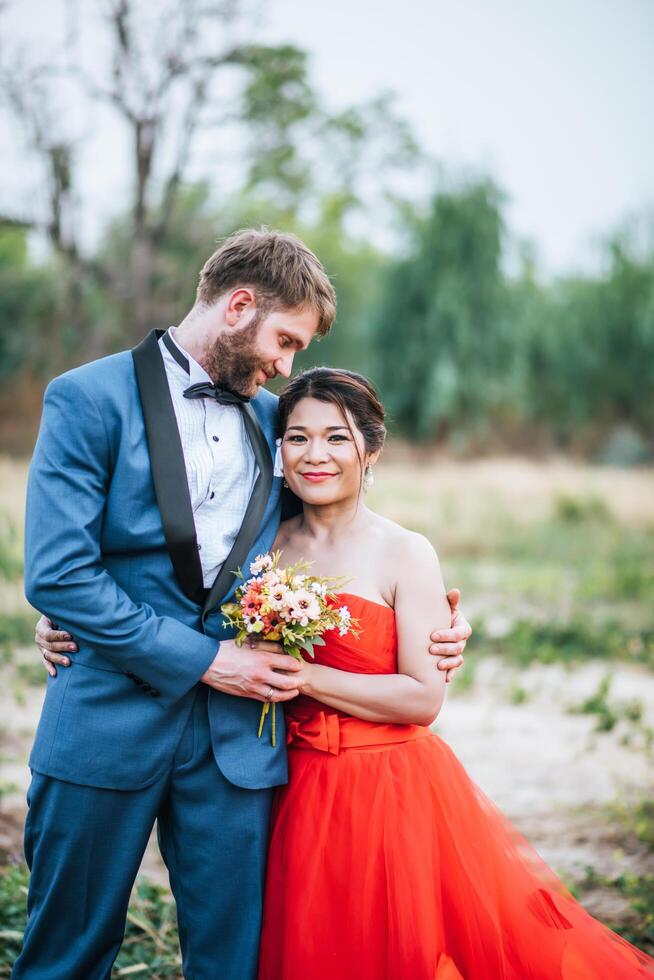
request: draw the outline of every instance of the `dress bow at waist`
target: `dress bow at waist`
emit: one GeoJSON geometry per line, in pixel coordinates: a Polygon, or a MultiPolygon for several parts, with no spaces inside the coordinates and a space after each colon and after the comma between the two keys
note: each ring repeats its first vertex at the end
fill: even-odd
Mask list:
{"type": "Polygon", "coordinates": [[[287,745],[294,749],[309,749],[338,755],[341,751],[352,748],[362,748],[401,743],[432,735],[430,729],[426,726],[376,723],[331,712],[317,711],[303,718],[299,717],[287,719],[287,745]]]}

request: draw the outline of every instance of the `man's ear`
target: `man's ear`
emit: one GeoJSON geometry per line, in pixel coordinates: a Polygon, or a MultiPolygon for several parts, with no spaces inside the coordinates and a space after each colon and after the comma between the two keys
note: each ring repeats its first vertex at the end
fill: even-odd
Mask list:
{"type": "Polygon", "coordinates": [[[229,326],[238,326],[243,315],[246,311],[256,306],[256,301],[254,292],[249,287],[239,287],[229,295],[225,309],[225,320],[229,326]]]}

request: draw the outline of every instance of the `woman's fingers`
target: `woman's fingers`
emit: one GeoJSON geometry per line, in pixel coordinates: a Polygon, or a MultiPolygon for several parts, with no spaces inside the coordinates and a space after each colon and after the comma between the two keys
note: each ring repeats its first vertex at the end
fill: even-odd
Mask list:
{"type": "Polygon", "coordinates": [[[51,653],[63,654],[67,652],[77,652],[77,645],[61,641],[55,642],[45,640],[38,636],[38,633],[35,640],[39,649],[48,651],[51,653]]]}
{"type": "Polygon", "coordinates": [[[36,625],[35,636],[35,642],[41,651],[47,650],[52,653],[76,652],[78,648],[68,632],[54,629],[50,620],[42,616],[36,625]]]}
{"type": "Polygon", "coordinates": [[[70,667],[70,658],[60,653],[43,650],[44,659],[52,664],[58,665],[64,667],[70,667]]]}
{"type": "Polygon", "coordinates": [[[288,674],[284,672],[272,670],[268,673],[261,674],[261,682],[269,687],[276,689],[287,691],[293,690],[298,691],[304,684],[304,680],[292,674],[288,674]]]}
{"type": "Polygon", "coordinates": [[[267,652],[284,655],[283,647],[280,643],[261,639],[251,638],[246,641],[249,648],[262,652],[267,652]]]}
{"type": "Polygon", "coordinates": [[[57,672],[56,667],[49,662],[46,656],[45,651],[43,654],[43,663],[48,673],[51,677],[57,677],[57,672]]]}
{"type": "Polygon", "coordinates": [[[450,656],[443,657],[438,661],[437,666],[439,670],[443,670],[448,672],[455,671],[463,665],[464,659],[462,655],[450,656]]]}

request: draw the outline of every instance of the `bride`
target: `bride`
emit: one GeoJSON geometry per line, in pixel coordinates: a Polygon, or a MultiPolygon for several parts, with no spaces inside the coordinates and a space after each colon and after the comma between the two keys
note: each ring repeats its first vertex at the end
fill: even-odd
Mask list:
{"type": "Polygon", "coordinates": [[[447,628],[451,617],[436,553],[427,540],[370,511],[362,495],[385,439],[384,410],[374,387],[362,375],[317,367],[300,374],[288,384],[279,402],[282,459],[286,483],[303,502],[303,513],[282,524],[274,547],[282,549],[284,566],[302,558],[315,563],[311,573],[347,577],[349,590],[338,598],[363,627],[359,637],[325,634],[326,643],[302,669],[302,694],[286,705],[290,784],[275,791],[260,960],[260,980],[501,980],[613,980],[654,975],[654,961],[594,920],[472,782],[448,746],[428,729],[444,705],[444,672],[435,670],[424,641],[437,620],[447,628]]]}

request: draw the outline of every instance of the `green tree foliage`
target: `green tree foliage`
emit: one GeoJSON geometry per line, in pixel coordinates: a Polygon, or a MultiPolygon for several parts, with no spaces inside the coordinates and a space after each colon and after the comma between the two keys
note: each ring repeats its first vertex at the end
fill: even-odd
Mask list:
{"type": "Polygon", "coordinates": [[[504,232],[499,191],[490,181],[484,180],[435,195],[428,215],[415,217],[412,238],[407,255],[389,267],[375,324],[374,343],[379,358],[376,373],[397,426],[411,438],[426,439],[478,423],[504,396],[500,383],[509,340],[504,319],[504,283],[501,265],[504,232]]]}
{"type": "Polygon", "coordinates": [[[521,296],[523,319],[522,351],[524,374],[530,385],[522,394],[524,418],[549,426],[563,444],[571,441],[580,430],[592,434],[601,434],[618,425],[628,425],[647,439],[654,429],[654,255],[640,255],[627,234],[612,238],[607,245],[607,270],[605,276],[594,278],[566,278],[552,285],[549,290],[539,289],[523,280],[515,285],[515,296],[521,296]]]}
{"type": "Polygon", "coordinates": [[[606,447],[617,433],[622,441],[614,456],[636,462],[654,456],[654,253],[640,251],[628,233],[613,237],[607,244],[604,274],[561,278],[545,285],[539,281],[527,250],[517,277],[506,274],[506,236],[500,191],[489,181],[482,179],[437,193],[427,215],[409,215],[410,243],[405,255],[387,263],[372,339],[378,355],[375,371],[397,429],[411,439],[444,439],[478,445],[488,438],[520,445],[554,444],[610,457],[606,447]]]}
{"type": "Polygon", "coordinates": [[[54,273],[50,269],[36,266],[29,260],[27,237],[27,230],[19,225],[0,222],[0,378],[12,377],[29,362],[35,368],[47,361],[49,341],[54,331],[53,314],[58,312],[57,293],[54,273]]]}

